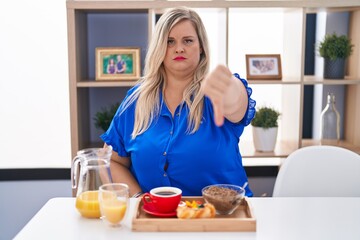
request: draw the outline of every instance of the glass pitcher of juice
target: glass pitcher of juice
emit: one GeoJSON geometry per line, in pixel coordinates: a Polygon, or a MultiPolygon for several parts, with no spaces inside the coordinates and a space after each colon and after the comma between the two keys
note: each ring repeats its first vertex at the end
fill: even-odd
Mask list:
{"type": "Polygon", "coordinates": [[[100,210],[98,198],[99,188],[102,184],[112,183],[110,168],[110,159],[112,152],[112,146],[108,146],[103,148],[90,148],[81,150],[77,152],[77,156],[73,159],[71,171],[72,184],[72,188],[76,190],[76,207],[77,209],[83,217],[92,218],[100,218],[100,210]]]}

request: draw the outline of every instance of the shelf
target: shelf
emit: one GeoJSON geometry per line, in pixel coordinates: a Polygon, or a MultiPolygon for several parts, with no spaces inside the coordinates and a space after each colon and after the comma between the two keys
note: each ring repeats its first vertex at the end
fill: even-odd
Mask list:
{"type": "Polygon", "coordinates": [[[87,142],[85,147],[83,148],[100,148],[104,146],[104,142],[98,141],[96,142],[87,142]]]}
{"type": "MultiPolygon", "coordinates": [[[[312,76],[304,76],[304,85],[314,85],[318,84],[325,85],[353,85],[360,84],[360,78],[345,77],[345,79],[324,79],[320,77],[312,76]]],[[[89,80],[85,81],[77,82],[77,87],[127,87],[136,85],[136,80],[110,81],[102,81],[89,80]]],[[[254,85],[262,85],[266,84],[277,85],[296,85],[301,84],[301,81],[287,80],[288,81],[276,80],[248,80],[249,84],[254,85]]]]}
{"type": "MultiPolygon", "coordinates": [[[[226,0],[218,0],[208,1],[200,0],[198,1],[192,1],[186,4],[194,8],[211,8],[248,7],[270,7],[275,8],[279,7],[290,8],[303,7],[311,9],[311,11],[317,10],[318,11],[329,8],[339,8],[360,6],[360,2],[357,0],[337,1],[319,0],[315,1],[303,0],[290,1],[286,0],[264,0],[254,1],[234,0],[230,1],[226,0]]],[[[157,0],[139,1],[135,0],[121,1],[111,1],[87,0],[71,1],[67,0],[67,9],[92,9],[96,10],[103,9],[101,10],[112,9],[131,9],[154,8],[167,8],[185,5],[184,0],[180,1],[170,0],[157,0]]]]}
{"type": "Polygon", "coordinates": [[[313,8],[311,7],[306,9],[306,13],[310,13],[327,12],[340,12],[351,11],[355,11],[360,10],[360,7],[355,7],[358,6],[359,6],[357,2],[355,5],[348,5],[351,7],[330,7],[332,8],[325,7],[321,7],[313,8]]]}
{"type": "Polygon", "coordinates": [[[85,88],[88,87],[131,87],[135,85],[136,81],[130,80],[126,80],[122,81],[82,81],[77,83],[77,87],[85,88]]]}
{"type": "Polygon", "coordinates": [[[360,78],[347,77],[346,75],[345,79],[325,79],[320,77],[312,76],[305,76],[304,79],[304,85],[313,85],[317,84],[326,85],[346,85],[359,84],[360,82],[360,78]]]}
{"type": "Polygon", "coordinates": [[[348,149],[357,153],[360,154],[360,147],[358,146],[356,146],[348,142],[342,140],[338,141],[334,140],[328,140],[325,142],[321,142],[320,140],[308,139],[303,139],[301,145],[301,147],[311,146],[322,145],[326,145],[342,147],[348,149]]]}
{"type": "Polygon", "coordinates": [[[277,142],[275,148],[275,150],[271,152],[262,152],[256,151],[254,147],[253,142],[247,141],[240,141],[239,146],[240,151],[243,158],[265,158],[269,157],[274,158],[285,158],[291,153],[297,149],[299,148],[297,142],[293,141],[286,141],[282,140],[277,142]]]}
{"type": "Polygon", "coordinates": [[[268,158],[261,157],[263,158],[244,158],[243,156],[242,162],[244,167],[280,167],[285,159],[285,158],[267,157],[268,158]]]}
{"type": "Polygon", "coordinates": [[[297,80],[294,79],[287,78],[283,80],[260,80],[262,79],[256,80],[248,80],[249,83],[253,85],[260,84],[268,84],[277,85],[275,84],[282,85],[297,85],[301,84],[301,82],[298,78],[297,80]]]}
{"type": "MultiPolygon", "coordinates": [[[[286,157],[278,157],[280,156],[274,157],[264,157],[265,153],[259,153],[259,151],[257,157],[251,156],[246,156],[242,155],[243,166],[248,167],[268,167],[281,166],[281,165],[286,157]]],[[[86,146],[83,148],[98,148],[103,146],[103,142],[88,142],[86,146]]],[[[280,148],[274,151],[277,153],[271,153],[272,156],[273,155],[279,155],[278,153],[280,152],[280,148]]],[[[252,148],[249,146],[252,143],[248,142],[244,144],[248,146],[245,148],[252,148]]],[[[265,154],[270,155],[269,152],[265,154]]],[[[285,149],[285,146],[281,148],[285,149]]],[[[289,149],[287,151],[289,154],[289,149]]],[[[281,154],[284,155],[286,154],[281,154]]]]}

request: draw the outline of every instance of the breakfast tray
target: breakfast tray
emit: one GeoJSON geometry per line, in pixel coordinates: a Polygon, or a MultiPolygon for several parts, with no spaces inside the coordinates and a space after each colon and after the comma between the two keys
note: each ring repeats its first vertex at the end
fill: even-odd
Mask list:
{"type": "MultiPolygon", "coordinates": [[[[249,203],[247,198],[245,197],[239,207],[230,215],[222,216],[224,215],[216,215],[215,218],[191,219],[179,219],[176,217],[162,218],[150,215],[143,210],[143,204],[141,199],[138,200],[135,213],[132,220],[132,231],[145,232],[235,232],[239,231],[254,232],[256,231],[256,220],[254,216],[252,208],[249,203]]],[[[182,201],[204,201],[203,197],[183,197],[182,201]]]]}

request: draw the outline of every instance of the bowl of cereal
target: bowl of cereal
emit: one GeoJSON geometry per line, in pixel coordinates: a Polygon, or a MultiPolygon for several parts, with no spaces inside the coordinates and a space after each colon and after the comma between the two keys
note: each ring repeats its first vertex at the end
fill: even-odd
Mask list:
{"type": "Polygon", "coordinates": [[[245,188],[236,185],[226,184],[216,184],[207,186],[202,189],[202,195],[205,201],[214,205],[217,214],[222,215],[228,215],[233,213],[240,204],[245,195],[245,188]]]}

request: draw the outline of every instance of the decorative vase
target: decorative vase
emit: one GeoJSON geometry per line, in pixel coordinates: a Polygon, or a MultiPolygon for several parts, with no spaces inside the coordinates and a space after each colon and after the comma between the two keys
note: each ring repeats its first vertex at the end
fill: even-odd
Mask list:
{"type": "Polygon", "coordinates": [[[324,78],[327,79],[344,79],[345,73],[345,59],[343,58],[339,58],[335,60],[332,60],[325,58],[324,65],[324,78]]]}
{"type": "Polygon", "coordinates": [[[278,130],[278,127],[268,128],[256,127],[252,127],[253,138],[254,142],[255,149],[256,151],[265,152],[269,152],[274,151],[276,143],[278,130]]]}
{"type": "Polygon", "coordinates": [[[321,114],[321,121],[320,134],[322,142],[326,141],[327,140],[335,140],[339,141],[340,139],[340,115],[336,108],[335,103],[335,98],[334,94],[330,93],[328,93],[327,98],[327,104],[321,114]]]}

